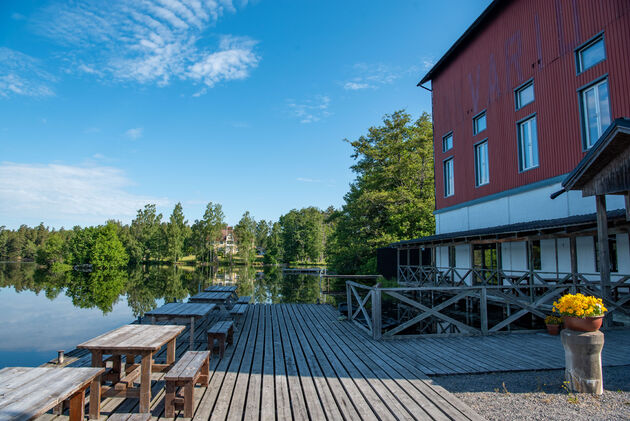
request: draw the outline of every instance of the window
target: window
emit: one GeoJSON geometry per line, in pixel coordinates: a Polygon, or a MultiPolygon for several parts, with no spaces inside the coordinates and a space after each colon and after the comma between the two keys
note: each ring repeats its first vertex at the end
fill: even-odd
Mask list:
{"type": "Polygon", "coordinates": [[[582,72],[602,61],[606,59],[603,34],[576,51],[576,60],[578,73],[582,72]]]}
{"type": "Polygon", "coordinates": [[[449,246],[448,249],[448,253],[449,267],[451,268],[455,268],[456,266],[456,258],[455,247],[453,246],[449,246]]]}
{"type": "Polygon", "coordinates": [[[444,194],[446,198],[454,194],[454,171],[453,158],[444,161],[444,194]]]}
{"type": "Polygon", "coordinates": [[[519,165],[519,170],[522,171],[537,167],[539,163],[538,156],[537,133],[536,117],[534,116],[518,123],[518,143],[519,165]]]}
{"type": "Polygon", "coordinates": [[[486,140],[474,146],[475,162],[475,182],[476,186],[480,186],[489,183],[488,147],[487,140],[486,140]]]}
{"type": "Polygon", "coordinates": [[[453,136],[452,132],[443,137],[443,152],[445,152],[453,148],[453,136]]]}
{"type": "Polygon", "coordinates": [[[541,245],[540,240],[535,240],[531,242],[531,256],[530,265],[532,270],[541,270],[541,245]]]}
{"type": "Polygon", "coordinates": [[[534,85],[532,80],[523,86],[518,88],[515,92],[515,96],[516,108],[517,110],[530,103],[534,101],[534,85]]]}
{"type": "Polygon", "coordinates": [[[486,129],[486,113],[485,111],[480,114],[474,117],[473,120],[473,135],[477,135],[478,134],[486,129]]]}
{"type": "MultiPolygon", "coordinates": [[[[614,236],[609,236],[609,252],[610,268],[610,272],[618,272],[617,246],[616,236],[612,235],[614,236]]],[[[598,272],[600,271],[600,266],[598,244],[598,238],[596,235],[594,238],[595,266],[595,271],[598,272]]]]}
{"type": "Polygon", "coordinates": [[[582,122],[584,142],[585,149],[589,149],[599,138],[606,128],[610,125],[611,121],[608,85],[607,78],[586,88],[581,91],[581,102],[582,122]]]}

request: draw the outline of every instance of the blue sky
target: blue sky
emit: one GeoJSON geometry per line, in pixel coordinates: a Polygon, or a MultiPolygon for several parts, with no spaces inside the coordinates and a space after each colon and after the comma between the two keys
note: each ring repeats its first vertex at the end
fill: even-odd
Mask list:
{"type": "Polygon", "coordinates": [[[414,85],[485,8],[490,1],[300,1],[264,0],[249,2],[194,0],[63,1],[3,0],[0,4],[0,224],[13,229],[23,223],[34,225],[41,221],[53,227],[103,223],[109,217],[129,222],[144,203],[156,203],[166,217],[180,201],[190,222],[201,217],[207,201],[222,203],[228,222],[234,225],[246,209],[257,219],[274,219],[294,208],[340,206],[353,178],[350,146],[342,140],[356,138],[381,121],[383,115],[404,107],[415,116],[430,109],[430,94],[414,85]]]}

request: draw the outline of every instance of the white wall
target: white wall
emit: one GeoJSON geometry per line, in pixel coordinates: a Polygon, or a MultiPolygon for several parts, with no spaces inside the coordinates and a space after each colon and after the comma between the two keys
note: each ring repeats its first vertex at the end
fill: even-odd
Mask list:
{"type": "MultiPolygon", "coordinates": [[[[581,198],[581,193],[572,191],[561,195],[552,201],[549,195],[561,189],[560,182],[552,185],[456,209],[436,214],[436,230],[438,234],[504,225],[522,222],[560,218],[571,216],[596,213],[594,197],[581,198]]],[[[607,206],[608,210],[620,209],[624,208],[623,196],[607,196],[607,206]]]]}

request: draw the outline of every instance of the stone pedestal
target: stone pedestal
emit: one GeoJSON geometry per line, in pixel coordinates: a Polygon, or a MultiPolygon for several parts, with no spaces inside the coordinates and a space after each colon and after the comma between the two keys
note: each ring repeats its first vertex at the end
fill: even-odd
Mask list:
{"type": "Polygon", "coordinates": [[[565,360],[566,364],[565,373],[565,379],[573,391],[581,393],[603,394],[603,385],[601,353],[604,343],[604,335],[601,331],[589,332],[581,332],[565,329],[561,333],[561,338],[565,353],[565,360]]]}

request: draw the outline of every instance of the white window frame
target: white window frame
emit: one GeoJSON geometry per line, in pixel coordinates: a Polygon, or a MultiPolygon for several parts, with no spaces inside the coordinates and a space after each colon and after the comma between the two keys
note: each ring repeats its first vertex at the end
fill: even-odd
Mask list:
{"type": "Polygon", "coordinates": [[[576,66],[577,74],[583,73],[585,71],[606,60],[607,57],[606,52],[606,45],[603,33],[600,33],[582,45],[576,48],[575,52],[576,66]],[[583,52],[584,52],[599,42],[601,40],[603,47],[603,55],[602,59],[594,63],[588,67],[583,67],[582,56],[583,52]]]}
{"type": "Polygon", "coordinates": [[[475,163],[474,167],[475,171],[475,186],[477,187],[489,184],[489,170],[488,147],[488,139],[484,139],[483,141],[479,142],[474,145],[474,157],[475,163]],[[483,154],[480,154],[480,149],[484,147],[483,154]]]}
{"type": "Polygon", "coordinates": [[[484,132],[487,128],[487,117],[486,110],[484,110],[473,117],[473,136],[477,135],[480,133],[484,132]],[[485,128],[481,130],[478,130],[477,126],[477,122],[483,117],[485,120],[485,128]]]}
{"type": "Polygon", "coordinates": [[[535,100],[534,82],[533,79],[515,89],[515,109],[518,110],[529,104],[534,102],[535,100]],[[522,103],[520,95],[523,91],[530,87],[532,88],[532,100],[526,103],[522,103]]]}
{"type": "Polygon", "coordinates": [[[537,130],[538,126],[536,114],[533,114],[518,122],[517,123],[518,155],[519,171],[522,172],[539,167],[539,151],[537,130]],[[526,145],[524,143],[524,139],[525,129],[527,129],[529,137],[528,138],[533,141],[526,145]],[[532,122],[535,122],[535,130],[532,129],[532,122]],[[526,156],[530,156],[530,160],[526,160],[526,156]],[[524,155],[526,150],[529,155],[524,155]]]}
{"type": "Polygon", "coordinates": [[[451,131],[442,137],[442,151],[445,152],[449,151],[450,150],[454,147],[454,143],[453,132],[451,131]],[[447,148],[447,139],[451,138],[451,143],[450,147],[447,148]]]}
{"type": "Polygon", "coordinates": [[[583,136],[583,146],[585,150],[590,149],[603,133],[608,126],[604,127],[602,126],[601,117],[601,104],[599,96],[599,91],[598,87],[604,84],[607,84],[608,98],[608,105],[609,107],[608,112],[610,119],[609,126],[612,122],[612,118],[610,106],[610,98],[611,92],[607,77],[603,77],[580,90],[579,93],[581,120],[583,136]],[[590,133],[588,125],[588,108],[586,102],[586,92],[591,90],[594,90],[596,96],[597,118],[597,126],[599,134],[597,139],[590,139],[590,133]]]}
{"type": "Polygon", "coordinates": [[[450,197],[454,195],[454,157],[449,157],[443,161],[444,190],[444,197],[450,197]],[[447,173],[447,166],[450,166],[450,174],[447,173]]]}

